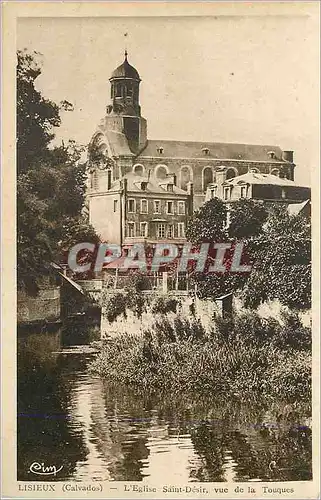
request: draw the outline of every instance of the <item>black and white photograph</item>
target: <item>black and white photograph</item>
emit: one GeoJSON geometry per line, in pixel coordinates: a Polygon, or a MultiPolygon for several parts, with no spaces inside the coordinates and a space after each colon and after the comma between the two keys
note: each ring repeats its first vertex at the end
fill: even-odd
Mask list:
{"type": "Polygon", "coordinates": [[[298,498],[297,484],[314,499],[318,493],[307,488],[317,480],[312,443],[319,434],[314,424],[312,351],[315,347],[311,247],[318,201],[319,154],[318,5],[311,1],[311,14],[297,3],[266,3],[266,9],[255,9],[260,2],[233,2],[223,15],[213,1],[210,13],[186,14],[183,8],[155,15],[150,1],[125,14],[117,15],[117,4],[102,1],[100,15],[65,15],[57,8],[57,15],[29,14],[16,18],[15,67],[16,116],[15,167],[14,212],[10,221],[14,244],[16,319],[9,335],[15,336],[16,424],[14,477],[17,497],[129,498],[141,496],[148,498],[298,498]],[[240,15],[231,7],[244,4],[240,15]]]}

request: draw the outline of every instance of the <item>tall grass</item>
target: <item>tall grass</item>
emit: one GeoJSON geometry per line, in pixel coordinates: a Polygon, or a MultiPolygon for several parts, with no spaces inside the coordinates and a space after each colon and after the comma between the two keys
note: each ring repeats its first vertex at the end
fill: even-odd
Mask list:
{"type": "Polygon", "coordinates": [[[226,320],[219,318],[214,319],[213,328],[208,331],[196,319],[185,319],[177,315],[156,320],[152,328],[148,328],[138,335],[123,334],[103,343],[101,351],[92,365],[92,370],[112,382],[152,393],[165,391],[175,397],[184,393],[191,395],[215,396],[242,401],[264,398],[268,402],[279,400],[293,403],[300,400],[309,401],[311,396],[311,330],[303,326],[295,314],[284,315],[281,321],[261,318],[256,312],[247,312],[226,320]]]}

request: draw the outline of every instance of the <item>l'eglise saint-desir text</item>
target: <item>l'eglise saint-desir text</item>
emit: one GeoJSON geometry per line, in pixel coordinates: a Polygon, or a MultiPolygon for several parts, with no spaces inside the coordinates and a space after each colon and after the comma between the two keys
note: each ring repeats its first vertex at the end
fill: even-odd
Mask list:
{"type": "MultiPolygon", "coordinates": [[[[195,494],[200,493],[205,494],[209,494],[209,490],[202,486],[182,486],[164,485],[161,489],[162,493],[191,493],[195,494]]],[[[128,492],[149,493],[156,493],[158,488],[145,485],[143,486],[135,484],[124,484],[124,491],[128,492]]]]}

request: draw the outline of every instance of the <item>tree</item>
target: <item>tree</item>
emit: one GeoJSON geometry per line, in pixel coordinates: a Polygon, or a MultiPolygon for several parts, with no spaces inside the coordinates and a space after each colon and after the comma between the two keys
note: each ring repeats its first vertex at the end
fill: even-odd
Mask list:
{"type": "Polygon", "coordinates": [[[262,203],[256,203],[252,200],[248,199],[241,199],[231,205],[230,209],[228,233],[231,238],[241,239],[259,235],[262,231],[262,227],[267,218],[268,214],[262,203]]]}
{"type": "Polygon", "coordinates": [[[26,172],[32,167],[33,168],[48,154],[48,146],[54,137],[53,128],[59,126],[61,121],[59,114],[59,106],[53,102],[44,98],[38,90],[36,90],[34,83],[36,79],[41,73],[40,54],[36,52],[30,54],[26,50],[17,52],[17,173],[26,172]]]}
{"type": "Polygon", "coordinates": [[[60,109],[70,110],[73,106],[67,101],[62,101],[60,106],[43,97],[35,86],[35,81],[41,72],[38,53],[29,54],[25,51],[19,51],[17,61],[17,200],[18,286],[33,294],[37,292],[39,280],[49,271],[51,259],[60,259],[62,251],[71,237],[70,231],[74,231],[73,238],[85,237],[84,241],[98,240],[97,235],[93,236],[94,230],[85,220],[83,213],[85,201],[86,177],[86,165],[79,161],[84,148],[71,141],[58,147],[51,144],[54,137],[54,128],[60,125],[60,109]],[[65,228],[70,225],[69,233],[65,228]]]}
{"type": "Polygon", "coordinates": [[[203,242],[209,242],[209,243],[225,241],[227,236],[225,228],[227,212],[226,205],[222,201],[217,198],[213,198],[204,204],[199,210],[194,213],[187,226],[186,233],[187,240],[196,245],[197,245],[203,242]]]}
{"type": "MultiPolygon", "coordinates": [[[[307,308],[311,306],[311,229],[309,219],[302,215],[290,216],[284,204],[278,204],[268,208],[248,200],[240,200],[231,207],[230,218],[230,224],[227,232],[224,228],[226,213],[225,205],[217,199],[213,199],[205,204],[193,217],[187,229],[187,237],[195,246],[203,242],[222,242],[227,241],[231,243],[236,239],[241,239],[243,243],[243,251],[246,255],[247,263],[252,263],[253,267],[251,273],[210,273],[206,272],[192,274],[192,279],[197,286],[198,295],[203,298],[215,297],[232,291],[239,292],[247,307],[255,308],[261,303],[268,300],[279,299],[281,303],[295,309],[307,308]]],[[[228,270],[231,256],[226,252],[225,264],[228,270]]],[[[210,251],[209,263],[216,254],[210,251]]]]}
{"type": "MultiPolygon", "coordinates": [[[[197,247],[202,243],[210,243],[206,265],[203,272],[195,272],[195,264],[190,267],[190,275],[192,283],[196,285],[199,298],[215,298],[224,294],[241,288],[246,277],[242,274],[217,272],[208,272],[209,266],[213,264],[217,251],[214,247],[215,243],[222,243],[231,242],[226,228],[227,214],[227,208],[225,203],[217,198],[213,198],[207,202],[194,214],[187,227],[186,235],[187,239],[197,247]]],[[[224,262],[227,269],[229,269],[233,252],[233,247],[231,251],[226,250],[224,262]]]]}
{"type": "Polygon", "coordinates": [[[311,232],[310,221],[303,215],[290,216],[284,206],[275,207],[268,218],[261,235],[256,238],[252,247],[255,258],[255,264],[244,289],[243,294],[246,305],[250,307],[256,307],[262,302],[268,300],[279,299],[281,303],[295,309],[303,309],[311,307],[311,232]]]}

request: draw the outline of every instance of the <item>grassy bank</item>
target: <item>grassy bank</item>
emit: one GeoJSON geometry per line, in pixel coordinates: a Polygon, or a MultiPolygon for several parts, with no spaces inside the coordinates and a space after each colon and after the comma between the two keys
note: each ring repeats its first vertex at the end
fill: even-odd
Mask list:
{"type": "Polygon", "coordinates": [[[156,319],[153,327],[136,336],[125,334],[103,343],[101,350],[91,368],[96,373],[112,382],[152,393],[157,392],[171,393],[174,397],[179,394],[209,395],[242,400],[264,399],[270,403],[274,401],[285,401],[290,403],[309,402],[311,395],[311,330],[303,326],[295,314],[284,313],[280,321],[273,319],[264,319],[254,312],[235,315],[233,320],[214,319],[213,330],[207,333],[197,321],[191,321],[175,315],[170,318],[156,319]]]}

